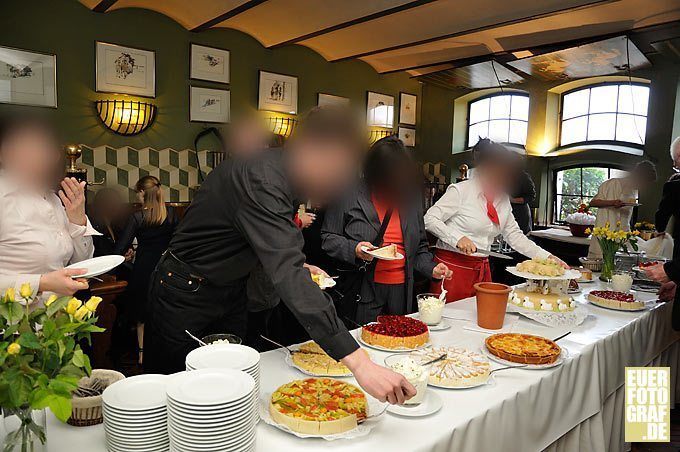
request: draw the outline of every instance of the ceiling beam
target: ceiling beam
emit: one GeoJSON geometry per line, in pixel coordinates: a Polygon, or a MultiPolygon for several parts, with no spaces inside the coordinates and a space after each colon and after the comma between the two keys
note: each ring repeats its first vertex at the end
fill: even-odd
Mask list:
{"type": "Polygon", "coordinates": [[[101,0],[92,10],[95,12],[102,13],[106,12],[111,6],[117,2],[117,0],[101,0]]]}
{"type": "Polygon", "coordinates": [[[593,7],[608,3],[617,2],[621,0],[594,0],[587,4],[569,7],[548,12],[505,21],[497,23],[442,35],[408,43],[372,50],[331,60],[331,62],[336,62],[358,58],[421,45],[452,38],[503,27],[520,23],[544,18],[593,7]]]}
{"type": "Polygon", "coordinates": [[[416,0],[397,6],[380,11],[344,22],[316,31],[290,39],[286,41],[269,46],[269,48],[277,48],[286,45],[293,44],[339,30],[376,19],[382,18],[394,14],[418,7],[434,1],[436,0],[416,0]]]}
{"type": "Polygon", "coordinates": [[[250,0],[214,18],[207,21],[206,22],[191,29],[192,32],[200,32],[208,29],[222,22],[238,15],[267,1],[268,0],[250,0]]]}

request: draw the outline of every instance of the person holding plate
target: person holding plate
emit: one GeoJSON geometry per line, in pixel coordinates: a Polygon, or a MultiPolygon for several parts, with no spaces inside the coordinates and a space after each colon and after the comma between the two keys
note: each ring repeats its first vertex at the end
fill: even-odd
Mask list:
{"type": "MultiPolygon", "coordinates": [[[[474,283],[492,281],[488,257],[476,250],[489,250],[496,236],[501,235],[514,250],[531,258],[549,258],[567,267],[562,261],[537,245],[523,233],[514,217],[508,192],[515,176],[516,159],[512,152],[501,145],[481,138],[472,151],[475,166],[470,179],[449,186],[446,192],[425,214],[424,223],[427,231],[437,237],[435,261],[446,264],[453,273],[453,277],[444,282],[447,303],[475,295],[474,283]]],[[[441,283],[432,283],[430,291],[437,294],[441,293],[441,283]]]]}

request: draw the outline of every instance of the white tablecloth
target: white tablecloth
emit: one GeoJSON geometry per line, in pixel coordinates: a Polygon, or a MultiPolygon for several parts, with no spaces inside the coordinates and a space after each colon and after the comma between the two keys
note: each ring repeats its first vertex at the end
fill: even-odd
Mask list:
{"type": "MultiPolygon", "coordinates": [[[[267,452],[336,450],[357,452],[402,451],[538,451],[548,448],[552,451],[621,451],[623,446],[623,396],[624,366],[637,366],[661,363],[676,366],[678,359],[678,335],[670,327],[671,305],[653,304],[649,310],[636,313],[618,312],[587,305],[591,315],[568,336],[558,343],[570,353],[563,366],[545,370],[514,369],[497,374],[492,385],[466,390],[429,389],[443,397],[444,407],[437,414],[422,418],[405,418],[386,414],[369,436],[353,440],[324,441],[317,439],[302,440],[262,423],[258,426],[257,451],[267,452]]],[[[48,430],[49,452],[104,452],[105,448],[102,426],[78,428],[60,424],[50,415],[48,430]]],[[[287,381],[304,376],[286,365],[281,350],[262,354],[262,392],[270,392],[287,381]]],[[[434,345],[454,345],[479,350],[487,334],[462,329],[467,322],[455,320],[449,330],[430,333],[434,345]]],[[[531,333],[553,338],[560,336],[567,329],[546,327],[521,317],[513,326],[513,331],[531,333]]],[[[446,311],[449,315],[462,317],[461,311],[474,312],[474,301],[470,299],[447,305],[446,311]]],[[[370,350],[375,359],[381,361],[388,353],[370,350]]],[[[582,286],[586,292],[600,286],[600,282],[582,286]]],[[[654,299],[654,295],[639,293],[641,299],[654,299]]],[[[671,371],[674,379],[677,366],[671,371]]]]}
{"type": "Polygon", "coordinates": [[[530,233],[531,236],[563,242],[576,244],[588,246],[590,243],[590,237],[574,237],[568,229],[554,228],[549,229],[532,231],[530,233]]]}

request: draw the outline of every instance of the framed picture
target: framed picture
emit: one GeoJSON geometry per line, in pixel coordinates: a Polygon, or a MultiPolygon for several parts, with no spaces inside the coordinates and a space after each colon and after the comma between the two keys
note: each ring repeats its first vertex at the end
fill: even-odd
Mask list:
{"type": "Polygon", "coordinates": [[[262,71],[259,72],[259,83],[258,110],[266,110],[292,114],[297,114],[298,88],[298,82],[297,77],[290,76],[262,71]]]}
{"type": "Polygon", "coordinates": [[[402,92],[400,95],[400,104],[399,119],[399,123],[403,124],[412,125],[416,125],[417,100],[417,96],[407,93],[402,92]]]}
{"type": "Polygon", "coordinates": [[[96,91],[135,95],[146,97],[155,97],[155,52],[112,44],[100,42],[96,42],[96,91]]]}
{"type": "Polygon", "coordinates": [[[367,125],[381,127],[389,128],[393,127],[394,102],[394,98],[395,97],[369,91],[368,93],[367,106],[367,125]]]}
{"type": "Polygon", "coordinates": [[[57,107],[56,74],[56,55],[46,54],[0,46],[0,102],[7,103],[38,106],[57,107]]]}
{"type": "Polygon", "coordinates": [[[204,46],[192,43],[190,47],[190,79],[203,80],[224,83],[230,83],[230,53],[228,50],[204,46]]]}
{"type": "Polygon", "coordinates": [[[318,93],[318,99],[317,106],[321,107],[324,106],[333,106],[348,107],[350,103],[350,99],[345,97],[328,94],[322,93],[318,93]]]}
{"type": "Polygon", "coordinates": [[[415,147],[415,135],[416,131],[414,128],[398,127],[398,138],[403,142],[405,146],[410,147],[415,147]]]}
{"type": "Polygon", "coordinates": [[[202,122],[225,123],[230,122],[230,91],[226,90],[212,89],[196,87],[190,87],[190,121],[202,122]]]}

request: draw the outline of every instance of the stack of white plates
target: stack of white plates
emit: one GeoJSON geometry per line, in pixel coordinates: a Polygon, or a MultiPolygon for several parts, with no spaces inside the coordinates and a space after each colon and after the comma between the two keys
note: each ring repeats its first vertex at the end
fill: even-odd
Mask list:
{"type": "Polygon", "coordinates": [[[183,372],[173,375],[167,385],[167,399],[168,429],[172,452],[243,452],[255,450],[255,429],[258,419],[257,400],[255,396],[256,387],[254,379],[245,372],[231,369],[201,369],[189,372],[183,372]]]}
{"type": "Polygon", "coordinates": [[[134,451],[155,452],[167,451],[169,447],[169,440],[167,426],[166,391],[167,376],[163,375],[148,374],[131,377],[118,381],[106,388],[102,395],[104,424],[107,447],[110,452],[127,452],[134,451]]]}
{"type": "Polygon", "coordinates": [[[259,392],[260,382],[260,354],[254,349],[250,347],[238,344],[222,343],[212,344],[195,349],[188,354],[185,361],[186,370],[190,371],[199,369],[218,368],[241,370],[252,376],[256,383],[257,390],[256,397],[259,392]]]}

